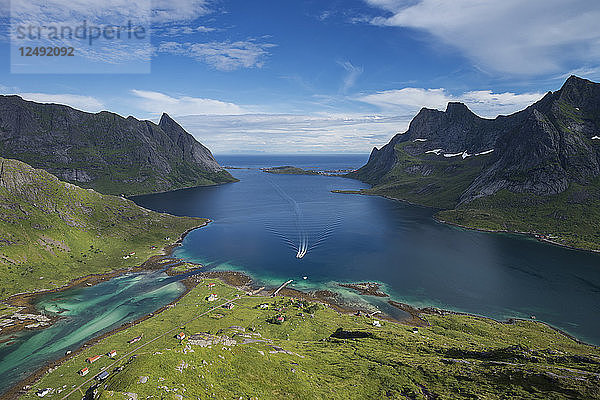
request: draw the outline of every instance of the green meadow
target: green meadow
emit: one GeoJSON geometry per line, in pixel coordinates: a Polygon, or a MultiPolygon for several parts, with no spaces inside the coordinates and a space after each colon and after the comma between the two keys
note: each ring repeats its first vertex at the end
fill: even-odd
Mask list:
{"type": "Polygon", "coordinates": [[[37,381],[23,398],[37,398],[36,391],[50,389],[45,398],[80,399],[87,392],[100,399],[160,398],[165,399],[371,399],[388,398],[431,399],[480,398],[491,399],[519,398],[528,399],[600,398],[600,350],[574,341],[546,325],[530,321],[503,323],[488,319],[462,315],[423,314],[430,325],[413,332],[414,327],[383,320],[381,328],[373,326],[373,320],[364,316],[341,314],[321,304],[310,303],[287,297],[274,298],[249,295],[219,281],[206,279],[202,281],[174,306],[138,324],[104,339],[94,346],[88,347],[37,381]],[[88,357],[113,351],[118,352],[114,360],[104,356],[93,364],[85,363],[88,357]],[[85,366],[91,371],[84,378],[77,374],[85,366]],[[104,370],[109,376],[101,381],[94,379],[104,370]],[[221,307],[228,300],[233,300],[233,310],[221,307]],[[206,300],[212,292],[219,297],[214,303],[206,300]],[[128,345],[128,340],[141,335],[142,340],[128,345]],[[174,336],[185,332],[186,338],[180,341],[174,336]],[[281,324],[274,323],[279,315],[285,319],[281,324]]]}

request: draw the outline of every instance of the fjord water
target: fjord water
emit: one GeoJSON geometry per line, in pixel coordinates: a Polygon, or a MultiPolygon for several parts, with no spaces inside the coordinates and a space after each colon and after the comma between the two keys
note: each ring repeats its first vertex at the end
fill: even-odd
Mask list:
{"type": "Polygon", "coordinates": [[[485,233],[457,228],[433,220],[434,210],[378,197],[331,193],[335,189],[353,190],[368,187],[357,181],[339,177],[267,174],[257,168],[286,165],[325,170],[357,168],[367,160],[364,156],[230,156],[217,158],[222,165],[250,169],[229,169],[240,182],[220,186],[196,188],[135,198],[137,203],[152,209],[176,214],[208,217],[214,220],[210,225],[189,234],[175,254],[179,257],[204,264],[208,268],[245,271],[260,284],[275,286],[289,279],[294,279],[293,287],[303,290],[329,289],[339,292],[348,301],[367,308],[375,307],[400,317],[403,313],[386,304],[387,299],[357,295],[338,286],[341,282],[378,281],[392,299],[418,306],[433,306],[501,319],[513,317],[526,318],[533,316],[590,343],[600,344],[600,255],[558,247],[519,235],[485,233]],[[303,246],[307,251],[303,258],[298,258],[298,249],[303,246]]]}
{"type": "Polygon", "coordinates": [[[154,271],[123,275],[91,287],[76,287],[61,292],[45,294],[36,300],[36,306],[39,311],[47,315],[61,316],[58,322],[46,329],[31,331],[22,331],[12,335],[0,336],[5,342],[0,343],[0,394],[17,382],[35,371],[49,361],[55,360],[63,356],[67,350],[75,350],[88,340],[152,312],[177,298],[185,290],[183,284],[161,272],[154,271]]]}

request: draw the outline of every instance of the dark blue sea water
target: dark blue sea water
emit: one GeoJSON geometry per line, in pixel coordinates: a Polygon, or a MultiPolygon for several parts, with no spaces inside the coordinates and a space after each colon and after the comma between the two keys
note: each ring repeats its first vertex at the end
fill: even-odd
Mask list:
{"type": "MultiPolygon", "coordinates": [[[[175,255],[216,269],[244,271],[260,283],[274,286],[293,278],[293,287],[304,290],[330,289],[339,292],[347,302],[366,308],[381,310],[401,318],[403,313],[386,304],[387,299],[358,295],[337,285],[346,282],[378,281],[392,299],[418,306],[433,306],[503,319],[510,317],[530,318],[531,314],[588,342],[600,345],[600,255],[561,248],[521,236],[470,231],[434,222],[434,210],[378,197],[330,193],[335,189],[360,189],[368,186],[357,181],[338,177],[266,174],[258,168],[291,164],[306,169],[332,170],[358,168],[366,162],[367,155],[353,156],[218,156],[220,164],[249,169],[230,169],[240,182],[212,187],[196,188],[135,198],[138,204],[160,211],[211,218],[214,222],[189,234],[175,255]],[[300,249],[306,254],[297,259],[300,249]]],[[[50,314],[60,312],[61,320],[50,328],[33,332],[21,332],[0,345],[0,393],[48,361],[61,357],[67,349],[75,349],[86,341],[124,323],[156,310],[176,298],[184,288],[176,279],[159,272],[148,272],[119,277],[92,287],[79,287],[41,297],[36,304],[40,311],[50,314]]]]}
{"type": "Polygon", "coordinates": [[[356,168],[366,163],[367,155],[355,156],[218,156],[220,164],[251,169],[233,169],[229,171],[241,182],[213,187],[198,188],[136,198],[137,203],[152,209],[183,215],[203,216],[213,219],[213,224],[189,234],[175,255],[216,269],[244,271],[260,283],[273,286],[293,278],[295,288],[306,290],[327,289],[339,291],[349,302],[401,315],[380,298],[360,296],[337,285],[343,282],[378,281],[392,299],[418,306],[433,306],[502,319],[513,317],[528,318],[533,315],[590,343],[600,344],[600,255],[562,248],[519,235],[485,233],[457,228],[436,222],[432,217],[434,210],[378,197],[330,193],[334,189],[360,189],[368,186],[357,181],[339,177],[266,174],[259,167],[291,165],[309,169],[337,169],[356,168]],[[304,258],[296,258],[300,249],[306,249],[304,258]]]}

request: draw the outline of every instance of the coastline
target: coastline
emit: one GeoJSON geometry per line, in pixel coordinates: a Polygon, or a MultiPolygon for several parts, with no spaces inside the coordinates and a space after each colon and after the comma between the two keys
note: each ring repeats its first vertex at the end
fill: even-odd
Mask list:
{"type": "MultiPolygon", "coordinates": [[[[0,396],[0,400],[18,399],[24,387],[34,383],[47,373],[49,369],[53,369],[84,350],[121,331],[129,328],[157,315],[176,304],[201,282],[198,278],[205,278],[218,279],[226,284],[251,293],[270,298],[276,287],[269,288],[261,287],[246,274],[238,271],[201,271],[180,281],[185,285],[185,290],[174,300],[153,312],[145,315],[133,321],[126,323],[99,336],[87,341],[77,349],[55,361],[49,362],[26,378],[18,382],[0,396]]],[[[455,315],[468,317],[510,325],[518,321],[543,325],[557,332],[567,338],[579,344],[596,348],[600,347],[583,341],[558,328],[541,321],[518,318],[509,318],[502,320],[480,315],[431,307],[418,308],[406,303],[389,300],[389,304],[409,314],[409,318],[399,320],[387,315],[378,314],[377,319],[409,326],[420,327],[431,326],[426,315],[455,315]]],[[[318,302],[341,314],[350,314],[365,315],[372,318],[373,316],[357,308],[335,300],[339,295],[324,289],[313,292],[304,292],[297,289],[285,288],[279,292],[279,297],[292,297],[297,299],[318,302]]],[[[203,266],[181,260],[181,262],[199,266],[198,270],[203,266]]],[[[180,263],[170,267],[168,271],[180,263]]]]}
{"type": "MultiPolygon", "coordinates": [[[[0,399],[17,398],[22,387],[37,380],[46,373],[49,368],[54,368],[85,349],[114,334],[137,324],[160,313],[182,299],[195,285],[193,277],[203,277],[218,278],[228,285],[240,287],[256,288],[252,279],[243,273],[234,271],[198,271],[198,273],[180,281],[185,285],[185,289],[175,300],[153,312],[87,341],[71,353],[45,365],[23,380],[18,382],[6,392],[0,396],[0,399]]],[[[171,257],[174,250],[181,245],[186,236],[193,230],[206,226],[212,221],[208,220],[201,225],[188,229],[180,235],[178,240],[164,247],[162,253],[152,256],[139,266],[113,271],[103,274],[93,274],[77,278],[61,287],[33,292],[16,294],[9,297],[5,302],[11,299],[22,302],[24,306],[33,307],[31,301],[37,296],[49,293],[62,291],[78,285],[89,284],[94,285],[123,274],[167,266],[165,260],[172,261],[167,271],[174,267],[183,263],[198,265],[190,262],[171,257]]],[[[500,323],[511,324],[515,321],[525,321],[547,326],[577,343],[595,347],[599,346],[581,341],[568,333],[541,321],[533,321],[521,318],[509,318],[503,321],[484,316],[449,310],[444,310],[433,307],[416,308],[410,305],[391,300],[387,303],[408,313],[411,317],[404,320],[398,320],[381,316],[376,318],[409,325],[420,326],[430,325],[425,318],[427,314],[451,314],[468,316],[480,319],[490,320],[500,323]]],[[[297,289],[285,288],[280,292],[282,296],[293,297],[322,303],[339,312],[348,314],[360,311],[335,300],[336,294],[328,291],[303,292],[297,289]]],[[[434,217],[437,222],[472,230],[477,230],[483,232],[521,234],[531,236],[530,232],[493,231],[463,226],[438,219],[434,217]]],[[[401,201],[415,206],[432,208],[404,200],[370,193],[362,193],[358,191],[331,191],[337,193],[350,193],[383,197],[390,200],[401,201]]],[[[574,248],[549,241],[549,243],[581,251],[598,251],[574,248]]],[[[259,292],[266,296],[273,290],[263,288],[259,292]]]]}
{"type": "MultiPolygon", "coordinates": [[[[203,224],[188,229],[181,234],[177,241],[164,247],[161,254],[154,255],[138,266],[113,271],[102,274],[91,274],[74,279],[70,282],[60,287],[32,292],[18,293],[7,298],[2,302],[15,307],[20,307],[24,310],[36,312],[33,302],[36,296],[63,291],[84,284],[94,285],[127,273],[156,269],[162,267],[157,261],[171,258],[173,250],[179,246],[190,232],[208,225],[213,220],[207,219],[203,224]]],[[[78,354],[86,348],[92,346],[105,338],[139,323],[167,309],[181,300],[195,285],[192,279],[186,278],[181,281],[185,287],[184,291],[174,300],[153,312],[140,317],[113,329],[99,336],[89,339],[76,349],[56,360],[47,362],[25,378],[17,382],[0,395],[0,400],[18,399],[23,387],[30,385],[44,375],[50,369],[58,366],[73,356],[78,354]]],[[[48,328],[60,317],[52,317],[50,325],[34,329],[38,330],[48,328]]],[[[18,329],[5,332],[12,334],[25,328],[21,324],[18,329]]]]}
{"type": "MultiPolygon", "coordinates": [[[[595,253],[600,253],[600,250],[581,248],[569,245],[552,240],[551,239],[538,237],[536,233],[510,230],[501,230],[487,229],[464,225],[444,220],[436,216],[437,212],[432,217],[434,221],[444,224],[464,229],[481,232],[490,233],[502,233],[527,236],[538,241],[572,250],[595,253]]],[[[393,197],[387,195],[372,193],[368,193],[363,190],[332,190],[331,193],[348,194],[354,194],[368,196],[375,196],[404,203],[415,206],[441,211],[441,209],[439,209],[412,202],[407,200],[393,197]]],[[[350,180],[355,178],[346,177],[350,180]]]]}
{"type": "Polygon", "coordinates": [[[579,251],[595,253],[600,253],[600,250],[580,248],[569,245],[552,240],[551,239],[538,237],[536,233],[520,231],[486,229],[482,228],[468,226],[444,220],[434,215],[433,218],[436,222],[441,223],[460,228],[475,231],[490,233],[502,233],[526,236],[530,238],[538,240],[538,241],[572,250],[579,251]]]}

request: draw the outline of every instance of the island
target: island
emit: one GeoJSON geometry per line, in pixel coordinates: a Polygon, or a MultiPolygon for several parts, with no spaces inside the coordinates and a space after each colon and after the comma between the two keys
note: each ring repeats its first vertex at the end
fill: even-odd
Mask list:
{"type": "Polygon", "coordinates": [[[278,174],[303,175],[321,175],[321,173],[317,171],[311,170],[305,170],[297,167],[291,166],[280,166],[276,167],[266,168],[261,168],[262,171],[267,173],[278,174]]]}

